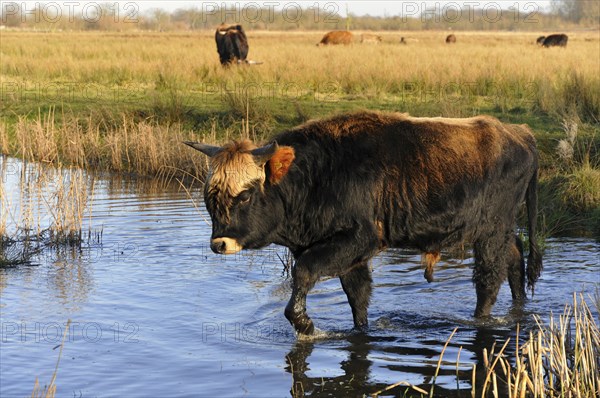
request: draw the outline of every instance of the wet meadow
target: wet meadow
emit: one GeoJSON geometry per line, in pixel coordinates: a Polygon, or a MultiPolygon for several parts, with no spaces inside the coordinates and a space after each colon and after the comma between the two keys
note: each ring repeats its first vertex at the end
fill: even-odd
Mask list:
{"type": "Polygon", "coordinates": [[[444,43],[446,32],[382,32],[382,44],[316,47],[323,32],[249,32],[250,58],[263,64],[222,69],[215,49],[213,32],[38,32],[2,31],[0,74],[0,188],[2,212],[0,222],[1,396],[29,396],[39,378],[34,395],[113,396],[514,396],[592,396],[600,390],[598,313],[600,276],[600,64],[598,31],[569,32],[569,47],[543,49],[534,44],[539,32],[461,32],[452,46],[444,43]],[[407,112],[415,116],[467,117],[486,113],[507,122],[528,124],[536,136],[541,154],[540,212],[545,268],[535,293],[521,309],[512,307],[508,286],[503,286],[490,323],[480,324],[472,318],[475,296],[471,281],[471,252],[444,253],[433,284],[425,282],[419,253],[393,249],[375,257],[372,266],[375,285],[367,334],[353,334],[350,309],[337,278],[321,281],[310,294],[308,306],[318,327],[327,332],[327,339],[299,342],[282,314],[290,293],[289,254],[278,246],[224,258],[209,251],[210,221],[200,195],[207,160],[180,144],[188,139],[218,144],[243,137],[263,142],[275,133],[314,118],[360,109],[407,112]]]}

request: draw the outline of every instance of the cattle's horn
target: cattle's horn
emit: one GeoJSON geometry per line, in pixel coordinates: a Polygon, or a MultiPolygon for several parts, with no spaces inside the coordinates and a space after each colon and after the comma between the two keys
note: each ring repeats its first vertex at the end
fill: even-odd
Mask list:
{"type": "Polygon", "coordinates": [[[221,147],[209,145],[197,142],[185,141],[183,143],[201,152],[210,157],[212,157],[219,153],[222,149],[221,147]]]}
{"type": "Polygon", "coordinates": [[[269,144],[259,148],[252,150],[251,153],[253,156],[256,163],[261,165],[266,163],[275,153],[278,150],[279,146],[276,141],[269,144]]]}

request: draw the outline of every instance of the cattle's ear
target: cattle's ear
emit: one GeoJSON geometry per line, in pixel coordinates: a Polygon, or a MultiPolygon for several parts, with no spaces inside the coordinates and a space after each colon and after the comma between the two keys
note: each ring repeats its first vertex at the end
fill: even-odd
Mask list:
{"type": "Polygon", "coordinates": [[[268,166],[270,171],[270,182],[275,185],[279,183],[282,179],[288,172],[295,158],[295,152],[293,147],[287,146],[281,146],[277,150],[268,162],[268,166]]]}

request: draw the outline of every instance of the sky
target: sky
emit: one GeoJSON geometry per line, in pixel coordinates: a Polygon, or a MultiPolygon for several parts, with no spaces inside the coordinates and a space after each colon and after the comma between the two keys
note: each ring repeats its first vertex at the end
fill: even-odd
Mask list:
{"type": "Polygon", "coordinates": [[[107,3],[112,4],[126,13],[134,11],[145,12],[152,9],[159,8],[170,12],[182,8],[196,8],[209,11],[222,6],[231,7],[235,4],[241,7],[257,8],[262,7],[271,8],[279,11],[286,10],[293,13],[297,7],[304,9],[317,7],[328,12],[334,12],[342,16],[346,16],[346,10],[355,15],[388,16],[411,16],[418,15],[421,10],[434,8],[440,11],[463,8],[474,9],[488,9],[492,12],[499,9],[505,9],[518,7],[521,12],[528,13],[547,10],[552,0],[528,1],[506,0],[490,1],[486,0],[442,1],[419,0],[403,1],[334,1],[322,0],[300,1],[277,0],[235,1],[223,1],[219,0],[211,1],[171,1],[167,0],[159,1],[120,1],[108,0],[86,1],[64,0],[48,0],[28,1],[10,0],[6,1],[0,0],[3,8],[9,3],[16,3],[29,9],[33,9],[36,5],[57,6],[73,10],[83,9],[87,6],[107,3]]]}

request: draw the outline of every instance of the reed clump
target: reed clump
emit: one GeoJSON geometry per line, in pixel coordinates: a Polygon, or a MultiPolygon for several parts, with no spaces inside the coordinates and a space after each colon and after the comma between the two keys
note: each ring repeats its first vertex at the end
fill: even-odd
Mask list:
{"type": "MultiPolygon", "coordinates": [[[[11,267],[30,264],[33,259],[47,249],[57,250],[64,247],[79,248],[86,240],[90,240],[100,233],[93,232],[91,223],[88,227],[87,235],[83,233],[86,216],[90,214],[90,204],[94,189],[94,180],[80,169],[72,168],[55,169],[46,165],[32,164],[24,164],[22,169],[10,177],[19,181],[12,183],[11,197],[6,186],[9,182],[5,167],[0,167],[2,172],[0,186],[2,213],[0,217],[0,267],[11,267]]],[[[3,159],[0,166],[4,166],[7,161],[3,159]]]]}
{"type": "MultiPolygon", "coordinates": [[[[498,397],[560,398],[583,397],[596,397],[600,392],[600,329],[583,295],[574,294],[572,305],[566,305],[563,313],[556,318],[552,314],[548,323],[544,323],[536,315],[537,329],[529,332],[528,338],[523,344],[519,340],[519,328],[516,334],[514,357],[506,354],[511,338],[507,339],[499,350],[495,345],[488,350],[484,348],[482,368],[484,377],[477,379],[477,365],[473,363],[471,396],[475,398],[498,397]]],[[[415,386],[407,382],[399,382],[370,395],[375,397],[396,387],[402,387],[419,393],[421,397],[434,396],[435,376],[430,386],[415,386]]],[[[448,340],[442,351],[435,375],[439,372],[445,349],[454,334],[455,330],[448,340]]],[[[600,295],[594,298],[597,310],[600,310],[600,295]]],[[[460,367],[458,356],[456,368],[460,367]]]]}

